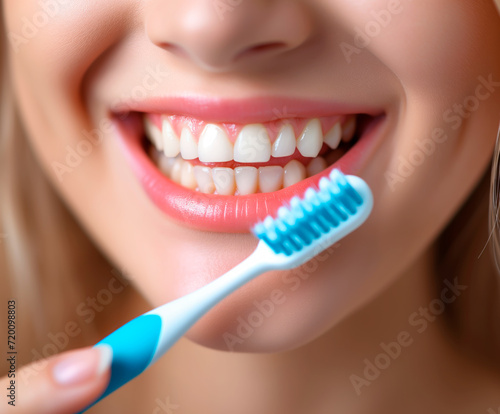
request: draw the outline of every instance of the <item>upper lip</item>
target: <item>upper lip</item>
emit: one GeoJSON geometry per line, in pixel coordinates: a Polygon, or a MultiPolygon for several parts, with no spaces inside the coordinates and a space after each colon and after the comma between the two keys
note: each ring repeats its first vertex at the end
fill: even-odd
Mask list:
{"type": "Polygon", "coordinates": [[[270,96],[262,96],[243,99],[229,99],[192,95],[166,97],[156,96],[141,100],[132,100],[122,103],[114,113],[132,112],[155,113],[174,115],[182,115],[206,121],[241,124],[254,123],[264,123],[280,119],[299,118],[312,118],[363,113],[374,116],[378,115],[383,111],[370,105],[342,103],[334,101],[318,100],[270,96]]]}

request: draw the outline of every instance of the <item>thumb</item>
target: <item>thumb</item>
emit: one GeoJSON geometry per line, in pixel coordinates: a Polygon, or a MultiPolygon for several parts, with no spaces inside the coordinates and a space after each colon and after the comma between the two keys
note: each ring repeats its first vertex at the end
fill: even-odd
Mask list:
{"type": "Polygon", "coordinates": [[[22,368],[19,374],[24,370],[31,370],[30,375],[26,375],[27,381],[21,381],[17,379],[23,375],[8,376],[0,379],[0,389],[7,392],[7,403],[0,404],[0,414],[13,412],[19,414],[35,413],[40,414],[72,414],[81,410],[97,399],[105,389],[109,381],[110,373],[109,368],[111,364],[112,354],[111,348],[107,346],[98,346],[59,354],[45,361],[39,361],[22,368]],[[34,368],[35,364],[39,368],[34,368]],[[31,374],[36,371],[36,375],[31,374]]]}

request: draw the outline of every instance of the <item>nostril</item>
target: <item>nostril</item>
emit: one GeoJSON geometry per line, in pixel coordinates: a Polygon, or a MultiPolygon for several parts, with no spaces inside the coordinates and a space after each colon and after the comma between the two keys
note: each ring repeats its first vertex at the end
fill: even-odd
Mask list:
{"type": "Polygon", "coordinates": [[[278,51],[287,47],[286,43],[282,42],[267,42],[265,43],[257,44],[250,47],[242,51],[237,57],[237,59],[244,57],[272,52],[278,51]]]}
{"type": "Polygon", "coordinates": [[[172,43],[164,42],[160,42],[162,43],[157,43],[157,46],[165,50],[174,54],[178,54],[181,53],[181,48],[176,45],[172,43]]]}
{"type": "Polygon", "coordinates": [[[173,43],[163,42],[157,44],[157,46],[166,51],[171,53],[173,55],[178,57],[189,58],[189,54],[187,52],[184,48],[173,43]]]}

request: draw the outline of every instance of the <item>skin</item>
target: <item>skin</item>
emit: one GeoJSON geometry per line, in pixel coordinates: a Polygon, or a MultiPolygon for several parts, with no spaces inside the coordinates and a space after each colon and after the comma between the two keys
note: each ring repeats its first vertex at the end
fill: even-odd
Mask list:
{"type": "MultiPolygon", "coordinates": [[[[483,412],[498,405],[498,378],[456,351],[445,331],[443,318],[436,318],[421,335],[407,321],[411,314],[440,296],[433,285],[433,242],[483,175],[492,157],[500,104],[500,58],[497,52],[500,30],[498,15],[491,1],[446,0],[411,2],[402,0],[390,23],[354,54],[346,55],[346,44],[356,47],[353,36],[389,4],[385,1],[314,0],[255,2],[245,1],[221,17],[214,11],[213,1],[112,0],[93,3],[66,4],[35,37],[10,49],[12,77],[29,139],[46,174],[82,224],[109,259],[124,270],[152,308],[194,290],[227,271],[251,253],[255,245],[253,236],[203,233],[180,226],[156,209],[139,187],[112,133],[61,182],[53,171],[52,162],[65,160],[67,146],[74,148],[82,139],[82,132],[97,129],[117,99],[141,83],[147,68],[162,65],[170,74],[149,94],[155,95],[197,94],[230,99],[269,95],[322,99],[377,108],[386,114],[383,137],[359,175],[367,180],[377,202],[369,221],[330,254],[322,255],[314,272],[298,282],[293,271],[271,273],[248,284],[202,319],[174,349],[138,382],[104,402],[94,413],[124,404],[122,412],[153,412],[155,397],[168,394],[179,412],[305,412],[330,412],[333,406],[340,412],[483,412]],[[236,331],[239,316],[246,318],[255,308],[254,302],[268,299],[273,288],[282,290],[287,298],[264,324],[234,350],[253,354],[217,353],[210,349],[229,350],[222,334],[236,331]],[[393,341],[401,331],[411,331],[412,343],[371,385],[362,387],[358,396],[349,377],[363,374],[365,357],[372,360],[380,352],[380,343],[393,341]],[[389,181],[387,172],[395,172],[438,128],[447,136],[403,182],[389,181]],[[472,113],[443,117],[476,93],[480,76],[493,78],[497,88],[472,113]],[[278,39],[283,45],[277,49],[251,49],[278,39]]],[[[7,32],[22,34],[24,16],[30,18],[41,8],[36,0],[3,2],[7,32]]],[[[116,311],[100,329],[107,333],[118,320],[116,311]]]]}

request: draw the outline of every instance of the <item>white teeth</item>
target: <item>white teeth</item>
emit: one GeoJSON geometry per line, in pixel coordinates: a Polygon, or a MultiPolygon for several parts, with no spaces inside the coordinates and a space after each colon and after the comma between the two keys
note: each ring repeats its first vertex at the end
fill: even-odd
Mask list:
{"type": "Polygon", "coordinates": [[[176,158],[168,158],[160,155],[158,158],[157,162],[160,170],[161,170],[163,174],[169,176],[176,161],[176,158]]]}
{"type": "Polygon", "coordinates": [[[238,135],[237,139],[234,145],[234,159],[237,162],[252,163],[266,162],[270,160],[271,154],[271,143],[266,128],[260,124],[246,125],[238,135]]]}
{"type": "Polygon", "coordinates": [[[172,166],[172,168],[170,172],[170,176],[171,180],[179,184],[180,184],[182,175],[182,168],[185,161],[180,158],[176,158],[172,166]]]}
{"type": "Polygon", "coordinates": [[[185,160],[189,160],[198,158],[198,145],[195,140],[189,128],[185,127],[181,132],[180,145],[180,151],[182,156],[185,160]]]}
{"type": "Polygon", "coordinates": [[[180,148],[180,144],[179,140],[168,119],[163,119],[162,126],[163,147],[163,151],[166,157],[175,157],[179,154],[180,148]]]}
{"type": "Polygon", "coordinates": [[[147,116],[143,120],[145,134],[152,144],[148,147],[149,155],[162,173],[174,182],[187,188],[207,194],[232,195],[250,195],[258,192],[269,193],[294,185],[308,177],[318,174],[342,156],[344,151],[330,151],[325,155],[326,159],[318,156],[324,144],[334,150],[338,148],[342,141],[349,142],[353,138],[356,128],[356,116],[348,116],[343,123],[337,122],[323,137],[321,121],[317,119],[310,120],[296,140],[293,125],[284,123],[272,145],[266,127],[262,124],[254,124],[243,126],[233,146],[225,129],[217,124],[206,124],[197,142],[188,125],[183,126],[179,140],[167,116],[162,116],[162,127],[161,131],[147,116]],[[186,160],[198,159],[203,163],[222,163],[234,160],[238,163],[262,163],[270,161],[271,157],[290,157],[295,153],[297,148],[303,157],[313,158],[306,167],[297,160],[291,160],[284,167],[273,165],[257,168],[253,166],[238,166],[234,168],[200,166],[194,166],[186,160]]]}
{"type": "Polygon", "coordinates": [[[224,162],[233,160],[233,146],[229,140],[226,132],[219,126],[212,124],[207,124],[204,129],[199,139],[198,148],[198,157],[201,162],[224,162]]]}
{"type": "Polygon", "coordinates": [[[259,188],[262,193],[267,193],[276,191],[282,188],[283,182],[283,168],[279,166],[268,166],[264,167],[260,167],[258,173],[259,171],[259,188]]]}
{"type": "Polygon", "coordinates": [[[317,157],[322,147],[323,143],[323,137],[321,124],[319,119],[314,119],[309,122],[304,129],[301,135],[297,140],[297,147],[299,151],[303,156],[308,157],[317,157]]]}
{"type": "Polygon", "coordinates": [[[193,170],[200,192],[207,194],[211,194],[215,192],[215,186],[213,181],[211,168],[207,167],[199,166],[195,166],[193,170]]]}
{"type": "Polygon", "coordinates": [[[283,188],[285,188],[295,184],[306,178],[307,174],[306,167],[300,162],[296,160],[292,160],[284,167],[283,188]]]}
{"type": "Polygon", "coordinates": [[[185,162],[182,164],[181,173],[180,184],[185,187],[194,190],[197,188],[197,182],[194,174],[193,167],[189,162],[185,162]]]}
{"type": "Polygon", "coordinates": [[[337,122],[332,128],[325,136],[324,138],[324,142],[332,149],[336,149],[338,146],[341,140],[342,134],[342,130],[341,123],[337,122]]]}
{"type": "Polygon", "coordinates": [[[157,150],[161,151],[163,147],[163,141],[162,134],[159,128],[158,128],[146,117],[144,117],[144,126],[146,134],[154,145],[157,150]]]}
{"type": "Polygon", "coordinates": [[[293,128],[290,124],[287,124],[282,127],[273,145],[272,150],[272,157],[284,157],[289,156],[294,154],[296,147],[296,143],[295,134],[293,128]]]}
{"type": "Polygon", "coordinates": [[[238,191],[240,195],[244,195],[253,194],[257,192],[258,180],[258,172],[257,168],[253,167],[238,167],[234,169],[235,175],[236,184],[238,191]]]}
{"type": "Polygon", "coordinates": [[[234,170],[230,168],[212,168],[212,176],[215,187],[218,194],[223,195],[233,195],[235,191],[235,183],[234,170]]]}
{"type": "Polygon", "coordinates": [[[349,142],[352,138],[354,134],[356,127],[356,120],[355,116],[351,116],[345,123],[343,127],[342,141],[347,142],[349,142]]]}
{"type": "Polygon", "coordinates": [[[308,177],[310,177],[319,173],[326,169],[328,165],[326,161],[323,157],[319,157],[314,159],[308,164],[306,171],[307,169],[307,173],[308,177]]]}
{"type": "Polygon", "coordinates": [[[306,169],[300,161],[292,160],[284,167],[276,166],[269,166],[257,168],[249,166],[238,167],[234,169],[221,167],[213,168],[202,166],[193,166],[190,162],[183,160],[180,156],[175,158],[168,158],[161,156],[159,163],[159,167],[163,173],[176,183],[193,190],[197,190],[205,194],[234,195],[237,190],[237,195],[250,195],[258,192],[265,193],[274,192],[298,183],[307,177],[317,174],[327,168],[327,164],[324,158],[319,157],[311,161],[306,169]]]}

